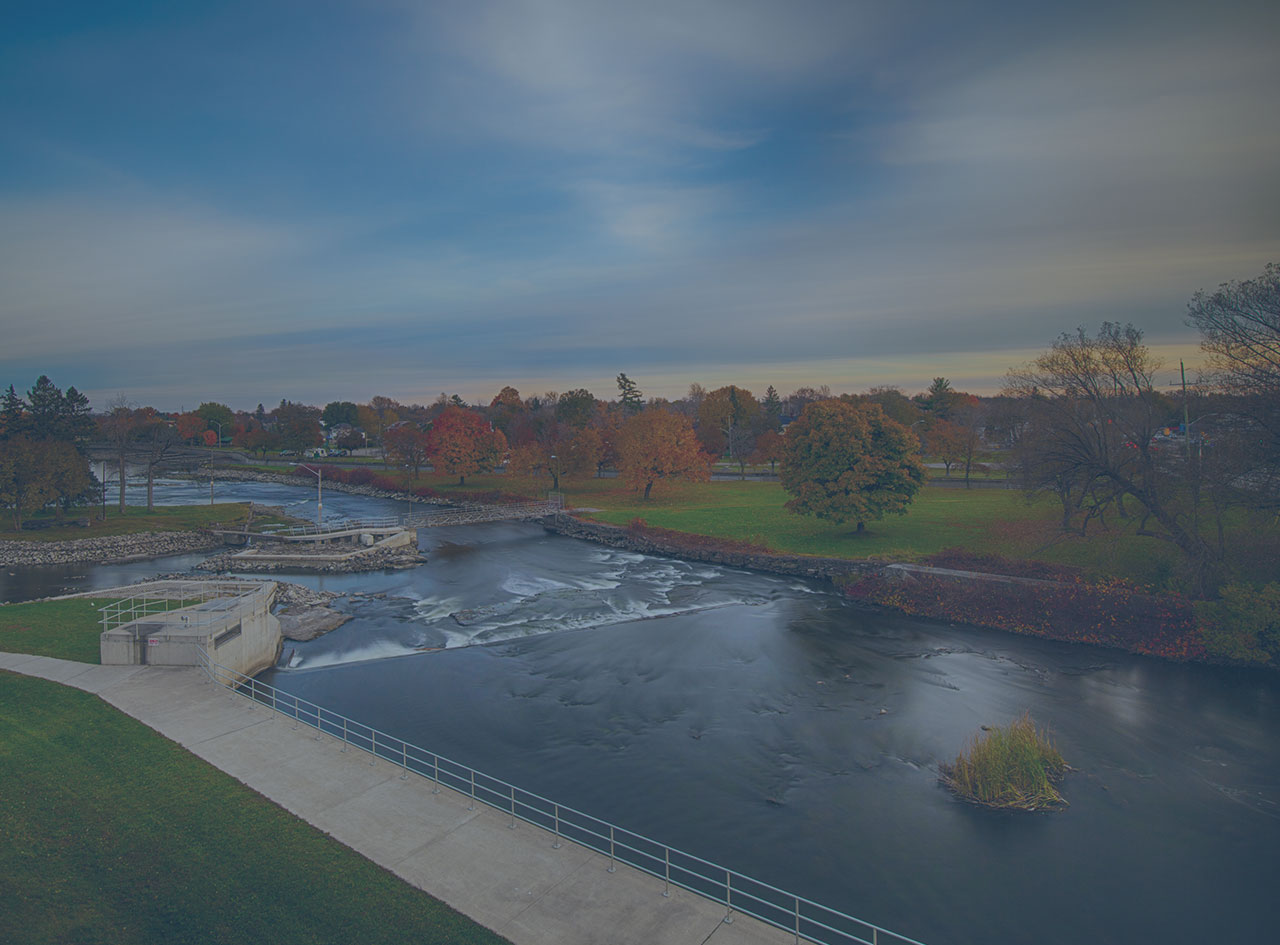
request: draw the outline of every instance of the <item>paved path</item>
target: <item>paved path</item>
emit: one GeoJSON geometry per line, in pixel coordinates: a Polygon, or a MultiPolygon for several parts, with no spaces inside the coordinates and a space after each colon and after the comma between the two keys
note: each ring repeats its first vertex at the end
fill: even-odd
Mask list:
{"type": "Polygon", "coordinates": [[[724,908],[674,887],[664,899],[662,881],[620,863],[611,875],[606,856],[568,842],[554,850],[552,834],[522,822],[511,830],[507,816],[481,805],[471,812],[466,797],[445,788],[433,796],[431,782],[413,775],[403,780],[400,769],[333,741],[207,681],[199,669],[99,665],[0,652],[0,668],[48,679],[92,692],[397,875],[520,945],[781,945],[795,938],[741,914],[724,924],[724,908]]]}

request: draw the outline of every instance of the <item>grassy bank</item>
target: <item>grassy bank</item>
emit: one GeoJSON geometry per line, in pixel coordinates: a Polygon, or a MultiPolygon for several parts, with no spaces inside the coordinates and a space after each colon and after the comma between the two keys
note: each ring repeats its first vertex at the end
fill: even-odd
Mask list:
{"type": "Polygon", "coordinates": [[[0,607],[0,650],[66,659],[95,664],[99,662],[100,608],[111,602],[105,599],[79,598],[67,600],[11,604],[0,607]]]}
{"type": "MultiPolygon", "coordinates": [[[[123,515],[114,505],[107,508],[105,521],[98,520],[99,508],[75,509],[69,518],[78,520],[87,518],[90,524],[87,528],[74,524],[56,525],[36,530],[0,531],[0,540],[45,541],[58,541],[165,531],[191,531],[219,524],[229,527],[239,527],[248,520],[249,502],[185,506],[157,506],[150,513],[143,507],[128,507],[123,515]]],[[[254,526],[282,521],[275,517],[259,515],[254,518],[254,526]]],[[[33,518],[46,521],[52,515],[42,515],[33,518]]]]}
{"type": "Polygon", "coordinates": [[[0,823],[0,941],[32,944],[77,942],[150,943],[269,942],[278,945],[331,942],[488,944],[505,941],[348,849],[146,727],[86,693],[49,682],[0,672],[0,823]]]}
{"type": "MultiPolygon", "coordinates": [[[[926,488],[920,492],[906,514],[869,523],[865,532],[786,511],[787,495],[777,482],[743,481],[662,484],[648,501],[618,479],[592,479],[561,482],[567,505],[598,521],[625,526],[637,517],[654,527],[760,545],[776,552],[851,558],[921,561],[946,549],[961,548],[969,553],[1076,568],[1087,579],[1119,579],[1165,591],[1179,570],[1179,554],[1171,544],[1137,534],[1139,518],[1115,521],[1105,530],[1095,525],[1087,538],[1061,531],[1059,505],[1048,497],[1029,503],[1020,491],[1011,489],[926,488]]],[[[1229,567],[1239,579],[1261,584],[1277,578],[1276,560],[1280,560],[1280,536],[1274,526],[1260,527],[1241,518],[1232,524],[1227,542],[1229,567]]],[[[492,475],[471,476],[463,487],[454,480],[424,474],[412,482],[404,470],[382,469],[377,474],[399,488],[426,488],[443,497],[463,501],[496,492],[545,496],[551,479],[492,475]]],[[[315,483],[310,475],[298,479],[304,484],[315,483]]]]}

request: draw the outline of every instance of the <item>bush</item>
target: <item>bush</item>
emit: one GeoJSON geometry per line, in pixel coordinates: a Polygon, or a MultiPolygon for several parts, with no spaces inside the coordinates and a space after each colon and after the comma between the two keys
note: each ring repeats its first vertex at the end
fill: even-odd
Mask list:
{"type": "Polygon", "coordinates": [[[940,765],[940,780],[963,799],[982,806],[1033,811],[1058,807],[1067,803],[1056,788],[1069,768],[1046,734],[1038,733],[1029,714],[1025,713],[1006,728],[993,728],[971,739],[967,752],[960,753],[953,763],[940,765]]]}
{"type": "Polygon", "coordinates": [[[1200,633],[1207,651],[1213,656],[1236,662],[1271,663],[1280,652],[1280,583],[1272,582],[1260,587],[1243,584],[1228,584],[1220,590],[1221,600],[1198,602],[1195,609],[1200,623],[1200,633]]]}

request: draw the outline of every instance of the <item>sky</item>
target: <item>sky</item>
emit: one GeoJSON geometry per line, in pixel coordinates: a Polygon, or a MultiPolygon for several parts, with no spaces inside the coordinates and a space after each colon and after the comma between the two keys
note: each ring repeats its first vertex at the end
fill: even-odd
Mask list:
{"type": "Polygon", "coordinates": [[[833,0],[539,0],[76,3],[7,3],[0,15],[0,382],[27,389],[41,373],[86,392],[98,409],[117,396],[170,411],[214,399],[241,410],[280,402],[368,401],[374,394],[427,404],[443,391],[484,403],[508,383],[526,395],[582,387],[612,399],[623,371],[649,396],[680,397],[690,385],[862,390],[887,383],[913,393],[943,375],[958,389],[994,393],[1006,371],[1043,352],[1060,333],[1109,321],[1133,322],[1175,374],[1178,358],[1199,362],[1185,307],[1194,291],[1256,276],[1280,255],[1280,3],[972,3],[833,0]]]}

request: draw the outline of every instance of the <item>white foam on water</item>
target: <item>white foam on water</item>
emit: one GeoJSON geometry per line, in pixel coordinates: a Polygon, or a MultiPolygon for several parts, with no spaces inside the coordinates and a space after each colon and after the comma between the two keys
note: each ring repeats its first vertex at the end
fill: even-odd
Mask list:
{"type": "Polygon", "coordinates": [[[415,602],[413,606],[416,619],[429,623],[446,618],[463,607],[463,599],[458,597],[450,598],[428,597],[415,602]]]}
{"type": "Polygon", "coordinates": [[[519,574],[512,574],[499,586],[506,592],[520,598],[532,598],[550,590],[571,588],[571,585],[547,578],[541,578],[519,574]]]}

